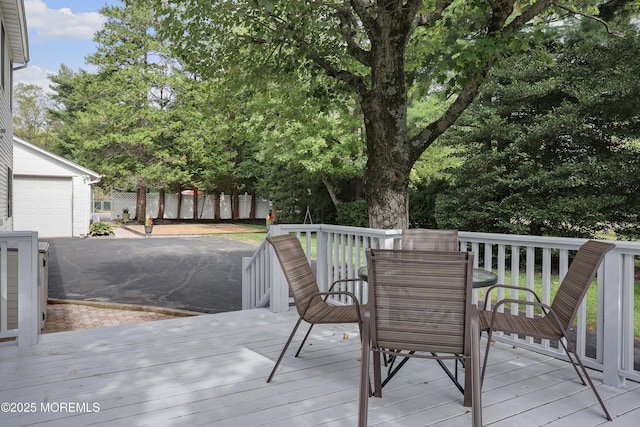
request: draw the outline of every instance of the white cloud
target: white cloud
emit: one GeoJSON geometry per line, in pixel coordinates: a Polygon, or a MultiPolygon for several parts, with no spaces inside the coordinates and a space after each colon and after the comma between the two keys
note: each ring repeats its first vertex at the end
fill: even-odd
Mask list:
{"type": "Polygon", "coordinates": [[[36,85],[42,87],[46,93],[53,93],[49,87],[51,83],[49,76],[57,73],[55,72],[45,70],[37,66],[28,66],[30,67],[16,71],[15,82],[30,85],[36,85]]]}
{"type": "Polygon", "coordinates": [[[39,40],[56,39],[92,40],[93,36],[103,25],[105,21],[105,17],[96,12],[88,12],[74,13],[68,8],[63,8],[56,10],[48,8],[46,4],[43,0],[25,0],[25,11],[28,18],[28,26],[30,33],[30,41],[38,42],[39,40]]]}

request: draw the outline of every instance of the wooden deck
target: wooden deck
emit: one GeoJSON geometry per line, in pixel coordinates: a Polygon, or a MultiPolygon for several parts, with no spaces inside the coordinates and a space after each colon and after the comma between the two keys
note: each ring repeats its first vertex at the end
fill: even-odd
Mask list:
{"type": "MultiPolygon", "coordinates": [[[[22,352],[12,343],[0,343],[0,402],[9,402],[9,409],[35,411],[31,413],[6,413],[7,405],[3,404],[0,419],[0,426],[44,425],[49,426],[227,426],[355,426],[357,422],[360,344],[357,329],[350,325],[316,326],[307,346],[297,360],[290,349],[271,385],[265,381],[296,319],[294,312],[274,314],[267,310],[259,309],[121,326],[43,335],[35,348],[22,352]]],[[[598,371],[592,375],[615,420],[606,421],[590,388],[580,385],[570,364],[497,343],[492,351],[482,396],[484,424],[488,426],[637,426],[640,419],[640,384],[630,382],[621,390],[603,386],[598,371]]],[[[469,409],[462,406],[462,396],[433,360],[411,360],[384,390],[382,399],[371,398],[368,423],[377,426],[463,426],[471,424],[469,409]]]]}

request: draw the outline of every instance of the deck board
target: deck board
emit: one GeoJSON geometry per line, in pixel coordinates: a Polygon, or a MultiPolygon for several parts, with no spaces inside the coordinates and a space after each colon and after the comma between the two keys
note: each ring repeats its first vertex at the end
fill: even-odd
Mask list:
{"type": "MultiPolygon", "coordinates": [[[[303,334],[299,332],[271,384],[265,381],[297,317],[294,312],[275,314],[262,309],[43,335],[35,348],[21,351],[12,343],[0,343],[0,402],[35,403],[39,411],[31,414],[0,413],[0,426],[46,425],[51,426],[243,426],[354,426],[357,420],[360,365],[360,342],[355,325],[334,325],[316,326],[300,358],[294,358],[293,353],[303,334]],[[42,402],[56,404],[67,403],[99,404],[99,413],[39,412],[42,402]]],[[[615,421],[607,423],[590,389],[580,384],[571,366],[566,362],[497,343],[492,350],[483,391],[483,419],[486,426],[518,426],[635,426],[640,415],[640,385],[630,382],[618,389],[602,385],[600,372],[591,374],[615,421]]],[[[413,359],[384,390],[382,399],[372,398],[369,403],[369,425],[374,426],[451,426],[470,425],[470,410],[462,406],[462,396],[434,361],[413,359]]]]}

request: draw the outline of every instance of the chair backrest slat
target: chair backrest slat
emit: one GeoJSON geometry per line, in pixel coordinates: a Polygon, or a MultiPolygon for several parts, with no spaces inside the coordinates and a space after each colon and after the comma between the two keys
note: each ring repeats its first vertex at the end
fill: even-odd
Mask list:
{"type": "Polygon", "coordinates": [[[459,251],[458,234],[457,230],[418,229],[404,229],[402,232],[402,249],[407,250],[440,251],[459,251]]]}
{"type": "Polygon", "coordinates": [[[558,316],[563,327],[568,330],[573,322],[580,304],[588,290],[606,253],[616,246],[610,243],[599,241],[589,240],[580,247],[569,267],[567,273],[562,281],[554,298],[551,308],[558,316]]]}
{"type": "MultiPolygon", "coordinates": [[[[308,302],[310,296],[320,291],[314,274],[303,250],[299,240],[293,235],[280,235],[266,238],[272,246],[280,263],[298,311],[301,316],[308,302]]],[[[318,303],[322,302],[321,297],[317,296],[318,303]]]]}

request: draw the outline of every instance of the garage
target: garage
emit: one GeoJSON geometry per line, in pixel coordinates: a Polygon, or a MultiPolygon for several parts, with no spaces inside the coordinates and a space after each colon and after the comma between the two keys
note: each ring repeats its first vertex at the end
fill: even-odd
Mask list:
{"type": "Polygon", "coordinates": [[[40,237],[51,236],[72,236],[72,221],[73,217],[72,206],[72,178],[31,177],[14,176],[14,231],[31,230],[38,231],[40,237]]]}
{"type": "Polygon", "coordinates": [[[15,231],[31,230],[38,231],[39,237],[80,237],[88,235],[92,209],[92,198],[91,185],[100,181],[100,175],[69,160],[48,151],[36,145],[14,136],[13,205],[13,227],[15,231]]]}

